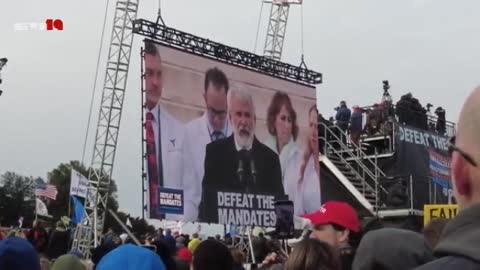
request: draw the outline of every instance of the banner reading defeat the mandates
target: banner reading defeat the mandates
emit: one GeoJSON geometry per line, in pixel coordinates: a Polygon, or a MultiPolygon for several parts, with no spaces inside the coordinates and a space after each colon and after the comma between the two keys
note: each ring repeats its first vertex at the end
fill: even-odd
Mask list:
{"type": "Polygon", "coordinates": [[[424,204],[434,200],[438,203],[447,203],[452,195],[450,168],[450,157],[448,153],[448,138],[429,131],[414,128],[409,126],[399,125],[396,140],[396,155],[397,170],[407,175],[412,175],[413,179],[414,195],[414,206],[418,209],[422,209],[424,204]]]}

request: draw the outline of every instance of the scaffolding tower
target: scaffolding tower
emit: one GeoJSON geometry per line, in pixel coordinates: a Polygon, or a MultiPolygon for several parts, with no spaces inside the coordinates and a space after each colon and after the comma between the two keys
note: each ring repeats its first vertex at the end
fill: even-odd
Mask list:
{"type": "Polygon", "coordinates": [[[108,58],[95,139],[91,168],[89,172],[89,183],[83,219],[77,226],[75,230],[72,248],[81,252],[88,258],[92,247],[96,247],[101,241],[105,218],[107,211],[107,203],[110,192],[110,180],[112,175],[122,112],[133,40],[132,22],[136,20],[138,8],[138,0],[118,0],[116,4],[115,15],[108,54],[108,58]]]}
{"type": "Polygon", "coordinates": [[[272,1],[263,1],[266,3],[271,3],[271,8],[270,15],[264,49],[264,56],[279,61],[281,60],[282,53],[285,37],[288,18],[290,6],[292,4],[302,4],[302,0],[274,0],[272,1]]]}

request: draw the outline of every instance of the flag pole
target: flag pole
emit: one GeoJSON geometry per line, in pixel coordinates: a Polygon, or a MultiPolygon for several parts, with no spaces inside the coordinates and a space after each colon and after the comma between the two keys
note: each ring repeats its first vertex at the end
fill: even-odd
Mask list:
{"type": "MultiPolygon", "coordinates": [[[[32,188],[33,187],[34,201],[34,206],[35,220],[36,222],[38,218],[37,209],[37,194],[36,196],[37,183],[35,179],[33,184],[32,188]]],[[[33,177],[32,178],[33,180],[33,177]]]]}
{"type": "Polygon", "coordinates": [[[35,221],[39,222],[36,220],[38,220],[37,205],[37,198],[39,197],[35,196],[35,221]]]}

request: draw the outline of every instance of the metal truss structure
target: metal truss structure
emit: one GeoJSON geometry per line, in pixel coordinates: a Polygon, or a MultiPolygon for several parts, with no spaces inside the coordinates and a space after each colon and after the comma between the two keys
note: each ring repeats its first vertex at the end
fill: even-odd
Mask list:
{"type": "Polygon", "coordinates": [[[290,7],[290,3],[286,1],[285,2],[279,1],[273,1],[271,5],[271,9],[267,32],[264,49],[264,55],[272,59],[280,61],[282,53],[286,30],[289,12],[290,7]]]}
{"type": "Polygon", "coordinates": [[[153,42],[169,47],[178,49],[202,56],[206,57],[254,71],[308,86],[311,86],[322,83],[322,74],[308,69],[304,66],[295,66],[275,60],[271,58],[257,55],[252,53],[228,46],[162,25],[142,19],[134,20],[133,32],[144,36],[153,42]]]}
{"type": "Polygon", "coordinates": [[[138,0],[118,0],[116,6],[113,27],[110,44],[106,71],[102,95],[92,160],[89,178],[88,195],[85,202],[85,208],[83,220],[78,224],[74,234],[74,239],[72,248],[80,251],[89,258],[91,248],[95,247],[100,243],[107,211],[107,203],[110,192],[110,180],[112,176],[118,137],[125,93],[133,39],[132,25],[137,16],[138,6],[138,0]]]}

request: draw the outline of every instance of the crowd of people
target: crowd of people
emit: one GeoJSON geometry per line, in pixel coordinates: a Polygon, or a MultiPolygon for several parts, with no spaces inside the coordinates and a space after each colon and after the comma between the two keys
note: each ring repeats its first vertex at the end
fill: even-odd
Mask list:
{"type": "MultiPolygon", "coordinates": [[[[143,245],[136,245],[133,239],[124,233],[120,235],[109,229],[99,246],[91,250],[91,259],[86,260],[80,252],[68,249],[69,238],[58,232],[66,232],[59,221],[56,229],[47,237],[47,232],[41,223],[36,223],[35,227],[29,230],[13,230],[0,241],[0,269],[11,270],[94,270],[121,269],[170,270],[246,270],[248,259],[245,251],[234,247],[232,237],[228,234],[221,239],[220,235],[202,240],[197,233],[191,236],[160,229],[142,236],[136,237],[143,245]]],[[[316,211],[302,216],[312,224],[311,231],[299,241],[290,244],[287,250],[283,249],[279,239],[268,237],[261,233],[252,240],[253,256],[258,264],[250,264],[248,269],[315,270],[319,269],[334,270],[354,269],[358,270],[381,269],[412,269],[434,260],[433,248],[441,244],[440,235],[447,223],[446,219],[434,219],[424,230],[423,234],[407,230],[399,229],[385,228],[377,222],[371,222],[362,227],[356,211],[347,202],[329,201],[316,211]]]]}
{"type": "MultiPolygon", "coordinates": [[[[384,91],[381,102],[373,104],[372,106],[363,108],[356,105],[350,109],[347,105],[346,101],[341,101],[339,106],[335,108],[336,115],[328,120],[324,119],[320,114],[320,121],[329,126],[335,126],[345,134],[350,134],[350,142],[359,145],[360,139],[362,134],[369,136],[391,134],[395,122],[420,129],[427,130],[442,135],[446,135],[447,131],[446,113],[445,109],[441,107],[437,107],[433,113],[437,116],[435,118],[431,113],[431,108],[433,105],[429,103],[425,107],[410,93],[404,94],[394,106],[392,98],[388,90],[390,87],[388,81],[384,81],[384,91]]],[[[337,136],[346,144],[347,138],[340,133],[337,136]]]]}
{"type": "MultiPolygon", "coordinates": [[[[480,115],[478,109],[480,102],[480,86],[469,96],[462,109],[458,124],[458,136],[453,138],[450,143],[452,183],[459,211],[457,216],[451,220],[433,219],[420,233],[400,228],[388,228],[377,222],[362,226],[355,209],[345,202],[331,201],[324,203],[317,211],[301,216],[312,224],[309,234],[285,250],[279,248],[278,240],[270,240],[262,235],[255,239],[253,247],[255,257],[261,264],[254,266],[259,269],[310,270],[322,269],[329,270],[415,269],[419,270],[442,269],[467,270],[480,268],[480,178],[480,146],[477,135],[480,130],[480,115]]],[[[68,236],[62,223],[58,223],[53,233],[48,234],[40,221],[31,230],[13,230],[4,235],[0,231],[0,270],[68,270],[107,269],[172,270],[176,269],[217,270],[244,269],[246,260],[245,253],[238,249],[232,247],[232,238],[227,234],[222,240],[219,235],[214,238],[202,239],[195,233],[191,237],[160,229],[143,236],[139,236],[142,245],[132,245],[134,240],[124,234],[119,235],[111,230],[103,236],[102,244],[91,251],[91,260],[85,260],[82,254],[75,250],[68,250],[68,236]]]]}

